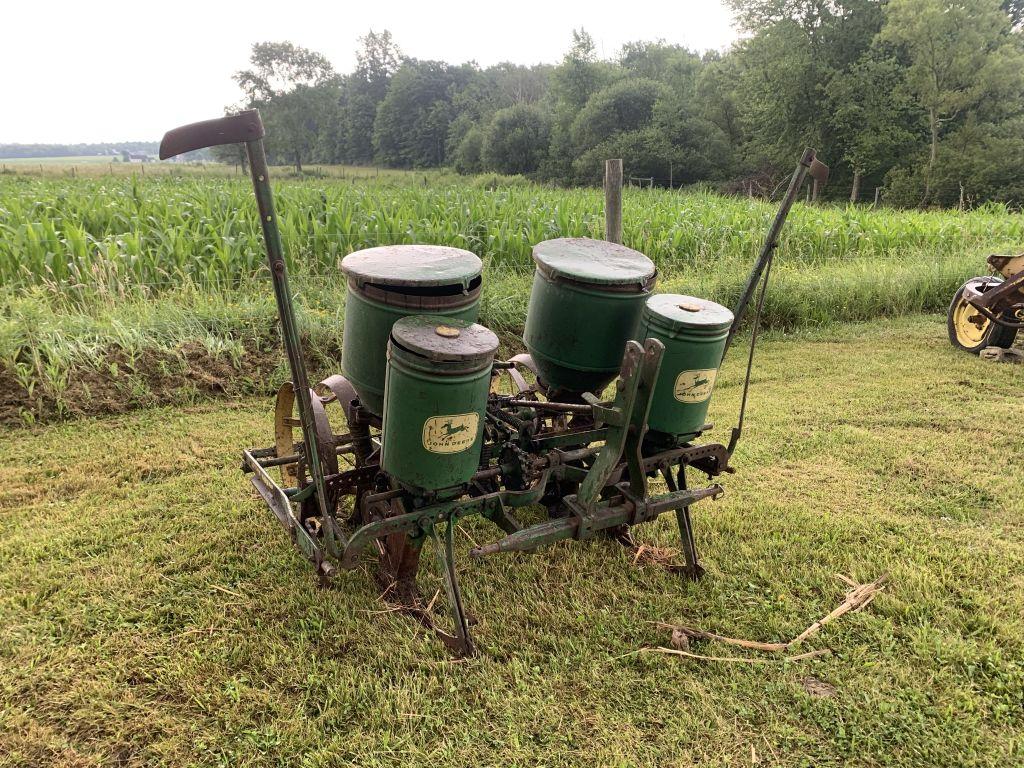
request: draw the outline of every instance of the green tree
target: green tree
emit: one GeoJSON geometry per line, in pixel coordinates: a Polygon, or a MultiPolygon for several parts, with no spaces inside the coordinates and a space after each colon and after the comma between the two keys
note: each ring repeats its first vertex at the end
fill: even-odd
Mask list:
{"type": "Polygon", "coordinates": [[[616,133],[576,158],[573,163],[574,177],[579,183],[600,183],[603,176],[605,161],[609,158],[622,158],[624,178],[635,177],[668,179],[674,151],[666,137],[655,127],[650,125],[640,129],[616,133]]]}
{"type": "Polygon", "coordinates": [[[572,43],[560,66],[552,74],[551,88],[556,92],[559,105],[571,109],[581,109],[591,95],[605,83],[605,68],[597,61],[595,45],[591,36],[581,27],[579,30],[574,29],[572,43]]]}
{"type": "Polygon", "coordinates": [[[621,80],[597,92],[589,99],[572,124],[571,135],[574,147],[578,153],[584,152],[619,132],[633,131],[647,126],[652,120],[655,104],[667,91],[660,83],[644,78],[631,78],[621,80]]]}
{"type": "Polygon", "coordinates": [[[852,170],[850,202],[858,201],[862,181],[867,175],[876,178],[898,163],[902,155],[913,151],[918,136],[911,127],[917,123],[919,115],[907,97],[903,86],[903,71],[896,59],[880,49],[869,53],[847,70],[833,76],[826,88],[828,108],[841,156],[835,159],[845,161],[852,170]]]}
{"type": "Polygon", "coordinates": [[[531,66],[524,66],[506,62],[488,68],[481,73],[493,85],[495,92],[495,101],[501,108],[522,104],[537,104],[544,98],[548,89],[548,83],[553,67],[544,64],[531,66]]]}
{"type": "Polygon", "coordinates": [[[687,184],[710,179],[725,179],[732,166],[732,147],[726,133],[714,122],[703,115],[699,102],[680,93],[672,93],[659,101],[655,107],[653,123],[658,133],[671,149],[667,156],[669,163],[668,169],[654,175],[663,183],[670,180],[673,185],[687,184]]]}
{"type": "Polygon", "coordinates": [[[456,171],[461,174],[471,174],[480,173],[483,169],[483,156],[484,132],[480,127],[473,125],[464,134],[453,154],[453,165],[456,171]]]}
{"type": "Polygon", "coordinates": [[[1007,14],[1010,20],[1012,28],[1016,31],[1021,30],[1024,25],[1024,0],[1002,0],[1001,5],[1002,10],[1007,14]]]}
{"type": "Polygon", "coordinates": [[[763,171],[781,179],[791,166],[794,158],[806,146],[815,146],[827,160],[845,154],[828,106],[827,91],[832,79],[843,74],[869,50],[882,24],[881,0],[729,0],[741,28],[751,33],[729,57],[729,67],[737,78],[731,90],[740,115],[738,130],[729,130],[730,135],[742,134],[738,164],[748,172],[763,171]]]}
{"type": "Polygon", "coordinates": [[[300,86],[312,87],[333,79],[335,75],[332,64],[321,54],[285,41],[256,43],[252,47],[250,58],[251,67],[236,73],[233,78],[245,94],[250,103],[265,102],[291,91],[300,86]]]}
{"type": "Polygon", "coordinates": [[[356,163],[368,163],[374,158],[373,131],[378,109],[385,98],[392,78],[398,70],[403,60],[402,54],[388,29],[378,34],[371,30],[360,40],[360,48],[357,52],[357,65],[355,71],[346,79],[342,100],[342,112],[346,124],[344,133],[346,154],[349,160],[356,163]]]}
{"type": "Polygon", "coordinates": [[[594,41],[583,28],[573,31],[572,45],[562,61],[551,74],[549,86],[549,97],[551,105],[552,126],[549,156],[546,165],[546,176],[567,181],[572,172],[572,159],[575,152],[572,144],[571,127],[579,112],[594,93],[617,77],[616,69],[597,60],[594,41]]]}
{"type": "Polygon", "coordinates": [[[319,103],[336,97],[337,77],[329,61],[322,54],[285,42],[265,42],[254,44],[250,58],[250,68],[236,73],[234,79],[246,96],[248,106],[261,108],[268,130],[268,149],[270,153],[285,156],[295,165],[297,171],[301,172],[303,159],[317,139],[319,103]]]}
{"type": "Polygon", "coordinates": [[[715,125],[724,137],[728,146],[728,155],[722,157],[720,162],[716,164],[716,173],[723,176],[735,171],[734,157],[737,149],[749,138],[744,128],[737,84],[739,79],[736,56],[728,56],[724,58],[715,57],[707,61],[698,74],[694,85],[692,99],[697,106],[700,116],[715,125]]]}
{"type": "Polygon", "coordinates": [[[619,62],[623,68],[636,77],[646,78],[673,85],[682,83],[686,84],[694,81],[702,65],[700,57],[684,47],[666,43],[663,39],[652,42],[630,42],[623,45],[619,58],[619,62]]]}
{"type": "Polygon", "coordinates": [[[407,59],[392,79],[386,95],[378,108],[373,133],[373,143],[376,159],[383,164],[395,167],[428,167],[441,165],[446,161],[447,141],[450,124],[455,114],[452,102],[453,95],[468,84],[472,74],[472,67],[454,67],[443,62],[407,59]]]}
{"type": "Polygon", "coordinates": [[[298,173],[302,173],[302,160],[310,158],[316,149],[324,128],[330,118],[331,107],[337,101],[337,86],[328,83],[315,86],[301,85],[268,101],[263,109],[269,144],[274,155],[288,159],[298,173]]]}
{"type": "Polygon", "coordinates": [[[526,67],[508,63],[504,63],[482,70],[468,68],[468,83],[452,96],[454,116],[450,124],[448,139],[448,154],[454,158],[464,137],[473,128],[483,130],[497,110],[520,104],[539,104],[546,95],[548,78],[552,68],[548,65],[526,67]]]}
{"type": "Polygon", "coordinates": [[[891,0],[886,7],[882,38],[902,47],[906,52],[909,62],[905,75],[907,87],[927,116],[929,146],[921,205],[930,201],[940,140],[944,130],[984,97],[1000,90],[1003,86],[995,75],[1006,70],[1006,61],[1019,57],[1019,47],[1009,40],[1010,20],[996,0],[974,0],[969,4],[954,0],[891,0]]]}
{"type": "Polygon", "coordinates": [[[529,174],[537,171],[548,152],[550,129],[548,118],[538,107],[527,104],[519,104],[496,112],[485,134],[482,149],[483,167],[505,174],[529,174]]]}

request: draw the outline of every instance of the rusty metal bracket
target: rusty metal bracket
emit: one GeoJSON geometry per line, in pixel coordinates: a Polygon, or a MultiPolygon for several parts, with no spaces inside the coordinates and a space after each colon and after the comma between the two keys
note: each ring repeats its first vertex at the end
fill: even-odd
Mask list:
{"type": "Polygon", "coordinates": [[[454,520],[449,519],[446,524],[443,545],[434,524],[425,525],[425,531],[433,540],[436,557],[444,578],[445,588],[449,604],[449,610],[455,630],[453,635],[438,631],[438,635],[447,646],[462,656],[474,655],[475,649],[469,630],[469,623],[464,610],[454,559],[453,542],[454,520]]]}
{"type": "Polygon", "coordinates": [[[580,507],[587,509],[595,504],[624,453],[628,447],[627,464],[630,470],[631,483],[643,484],[645,480],[633,480],[644,475],[640,450],[656,378],[664,351],[664,345],[655,339],[648,339],[644,348],[634,341],[627,342],[620,371],[621,375],[616,381],[616,395],[611,407],[595,414],[595,418],[606,419],[613,413],[615,423],[609,425],[605,441],[579,490],[576,500],[580,507]]]}
{"type": "Polygon", "coordinates": [[[984,317],[992,322],[1005,327],[1015,329],[1024,328],[1024,323],[1005,319],[1006,315],[1021,307],[1024,307],[1024,270],[1003,281],[995,277],[982,277],[968,282],[963,288],[963,298],[984,317]]]}
{"type": "Polygon", "coordinates": [[[252,473],[250,481],[284,528],[299,551],[313,564],[322,583],[329,581],[336,572],[335,566],[325,559],[322,549],[294,515],[287,495],[274,481],[250,451],[243,451],[243,463],[252,473]]]}

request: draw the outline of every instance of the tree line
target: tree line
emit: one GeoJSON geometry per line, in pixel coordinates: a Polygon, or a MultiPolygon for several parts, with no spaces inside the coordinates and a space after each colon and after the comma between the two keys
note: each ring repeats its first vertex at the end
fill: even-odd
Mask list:
{"type": "Polygon", "coordinates": [[[143,153],[156,155],[159,142],[147,141],[126,141],[119,142],[84,143],[72,144],[0,144],[0,159],[65,157],[78,156],[120,155],[123,151],[143,153]]]}
{"type": "MultiPolygon", "coordinates": [[[[662,40],[627,43],[613,60],[601,60],[587,31],[576,30],[559,64],[477,66],[405,57],[389,32],[369,32],[360,42],[355,71],[340,75],[323,55],[283,41],[254,44],[249,67],[235,74],[246,107],[260,107],[268,126],[271,159],[301,169],[304,163],[379,165],[396,168],[451,167],[461,173],[521,174],[545,182],[570,185],[599,183],[605,158],[623,157],[625,175],[659,186],[706,182],[730,191],[766,196],[778,188],[803,146],[814,146],[834,170],[828,195],[856,200],[873,199],[875,189],[884,190],[884,201],[897,206],[972,205],[988,200],[1024,203],[1024,0],[728,0],[742,38],[726,52],[698,53],[662,40]]],[[[235,161],[234,148],[219,151],[222,160],[235,161]]]]}

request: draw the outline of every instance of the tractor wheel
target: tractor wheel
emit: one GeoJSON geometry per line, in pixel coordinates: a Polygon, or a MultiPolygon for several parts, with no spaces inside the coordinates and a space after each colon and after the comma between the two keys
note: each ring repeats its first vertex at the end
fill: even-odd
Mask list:
{"type": "Polygon", "coordinates": [[[976,280],[989,278],[973,278],[958,289],[950,305],[947,315],[947,328],[950,341],[955,347],[977,355],[988,346],[1008,348],[1013,345],[1016,335],[1016,329],[1001,326],[984,317],[962,297],[965,287],[976,280]]]}

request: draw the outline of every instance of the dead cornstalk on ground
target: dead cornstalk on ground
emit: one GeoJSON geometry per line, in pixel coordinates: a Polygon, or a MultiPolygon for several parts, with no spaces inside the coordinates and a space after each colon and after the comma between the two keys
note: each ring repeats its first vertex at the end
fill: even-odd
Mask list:
{"type": "MultiPolygon", "coordinates": [[[[713,661],[726,661],[746,663],[770,663],[772,659],[737,657],[705,656],[689,652],[690,639],[710,640],[746,649],[771,653],[782,653],[794,648],[816,634],[827,624],[848,613],[861,611],[872,602],[878,593],[883,590],[889,574],[884,574],[873,581],[862,584],[843,574],[835,575],[850,587],[841,603],[827,615],[818,620],[787,642],[764,642],[734,638],[687,626],[658,622],[657,625],[671,630],[670,647],[643,648],[640,652],[654,652],[713,661]]],[[[828,648],[782,658],[777,661],[793,661],[816,657],[829,653],[828,648]]]]}

